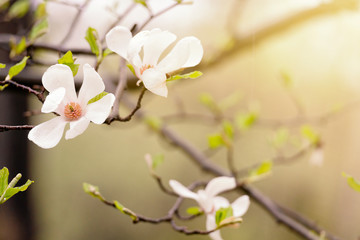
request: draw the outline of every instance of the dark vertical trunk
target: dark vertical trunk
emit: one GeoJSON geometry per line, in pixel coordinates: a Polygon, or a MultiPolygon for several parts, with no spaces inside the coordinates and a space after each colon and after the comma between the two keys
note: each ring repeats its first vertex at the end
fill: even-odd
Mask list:
{"type": "MultiPolygon", "coordinates": [[[[33,235],[32,228],[32,220],[30,196],[31,186],[27,191],[21,192],[5,203],[0,206],[0,239],[9,240],[31,240],[33,235]]],[[[23,177],[18,184],[23,184],[29,178],[28,156],[27,131],[9,131],[0,133],[0,168],[7,167],[10,173],[9,180],[11,180],[17,173],[21,173],[23,177]]],[[[15,90],[6,89],[6,91],[0,92],[0,123],[3,124],[16,125],[27,124],[27,123],[23,115],[27,108],[27,94],[23,92],[19,92],[15,90]]]]}
{"type": "MultiPolygon", "coordinates": [[[[31,191],[31,186],[27,191],[21,192],[0,206],[0,240],[33,240],[33,223],[32,219],[30,195],[31,191]]],[[[22,184],[31,177],[29,176],[27,135],[28,131],[9,131],[0,133],[0,168],[7,167],[10,173],[9,181],[18,173],[22,173],[23,177],[18,184],[22,184]]],[[[27,121],[23,114],[27,109],[27,93],[20,90],[9,87],[3,91],[0,91],[0,124],[15,125],[27,124],[27,121]]],[[[0,33],[25,34],[25,30],[30,22],[30,16],[29,15],[24,18],[8,22],[1,21],[0,26],[0,33]]],[[[7,48],[0,48],[0,63],[4,63],[8,66],[14,65],[14,61],[12,61],[8,58],[9,52],[7,48]]],[[[3,17],[5,13],[3,12],[0,17],[3,17]]]]}

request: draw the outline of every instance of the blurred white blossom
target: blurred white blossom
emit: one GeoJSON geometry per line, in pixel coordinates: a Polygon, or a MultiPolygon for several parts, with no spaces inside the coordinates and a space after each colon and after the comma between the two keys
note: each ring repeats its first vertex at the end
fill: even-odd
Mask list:
{"type": "MultiPolygon", "coordinates": [[[[191,191],[180,183],[175,180],[170,180],[169,183],[172,189],[181,197],[194,199],[199,205],[202,209],[206,215],[206,228],[208,231],[216,228],[217,226],[215,219],[216,211],[222,208],[226,208],[231,206],[233,211],[233,217],[240,217],[244,215],[247,211],[249,207],[250,203],[249,197],[246,195],[242,196],[237,199],[231,204],[229,202],[226,198],[217,195],[225,191],[233,189],[236,187],[236,182],[234,178],[222,176],[213,179],[209,182],[204,190],[200,190],[195,193],[191,191]]],[[[210,237],[214,240],[222,240],[219,229],[209,234],[210,237]]]]}

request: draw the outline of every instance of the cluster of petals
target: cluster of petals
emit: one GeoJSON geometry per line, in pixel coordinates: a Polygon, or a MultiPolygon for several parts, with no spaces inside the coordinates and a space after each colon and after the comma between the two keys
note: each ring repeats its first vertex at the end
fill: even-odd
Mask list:
{"type": "Polygon", "coordinates": [[[88,64],[83,65],[83,71],[84,79],[77,97],[72,70],[68,66],[61,64],[57,64],[48,68],[42,78],[43,85],[49,93],[45,100],[41,110],[44,114],[53,112],[58,115],[50,120],[35,126],[28,134],[29,139],[42,148],[51,148],[57,145],[61,139],[66,125],[70,122],[70,128],[66,132],[65,139],[71,139],[83,133],[87,128],[90,122],[97,124],[102,124],[109,115],[115,99],[114,94],[107,94],[99,100],[89,104],[87,103],[93,98],[104,91],[105,87],[102,79],[96,71],[88,64]]]}
{"type": "Polygon", "coordinates": [[[160,58],[163,53],[176,39],[176,35],[167,31],[163,31],[157,28],[149,31],[142,31],[132,37],[132,33],[126,27],[118,26],[110,30],[106,37],[106,41],[109,48],[110,49],[128,61],[133,67],[136,75],[148,90],[160,96],[167,97],[168,91],[166,84],[168,74],[183,68],[192,67],[196,65],[201,61],[203,54],[203,49],[200,40],[192,36],[183,38],[179,41],[177,43],[167,55],[160,60],[160,58]]]}
{"type": "MultiPolygon", "coordinates": [[[[192,199],[198,202],[199,205],[202,209],[206,215],[206,229],[209,231],[214,229],[217,227],[215,219],[216,211],[222,208],[226,208],[231,206],[233,211],[233,217],[242,217],[247,211],[249,207],[250,203],[249,197],[246,195],[240,197],[230,204],[228,200],[225,198],[217,195],[225,191],[233,189],[236,187],[236,182],[234,178],[222,176],[213,179],[209,182],[204,190],[200,190],[196,193],[191,191],[180,183],[175,180],[170,180],[169,183],[174,192],[178,194],[179,196],[192,199]]],[[[222,240],[219,229],[209,234],[210,237],[214,240],[222,240]]]]}

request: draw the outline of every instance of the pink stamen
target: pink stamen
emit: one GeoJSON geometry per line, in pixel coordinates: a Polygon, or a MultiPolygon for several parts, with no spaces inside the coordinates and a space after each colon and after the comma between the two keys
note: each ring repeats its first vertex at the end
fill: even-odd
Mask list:
{"type": "Polygon", "coordinates": [[[153,68],[153,65],[147,64],[143,65],[140,69],[140,74],[142,75],[144,71],[150,68],[153,68]]]}
{"type": "Polygon", "coordinates": [[[64,116],[69,120],[75,120],[79,119],[82,115],[82,111],[81,107],[78,103],[72,102],[71,102],[67,104],[64,109],[64,116]]]}

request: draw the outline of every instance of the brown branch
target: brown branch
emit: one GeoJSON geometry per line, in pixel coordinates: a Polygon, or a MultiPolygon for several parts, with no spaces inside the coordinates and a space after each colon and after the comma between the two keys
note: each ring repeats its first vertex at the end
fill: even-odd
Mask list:
{"type": "Polygon", "coordinates": [[[289,216],[308,228],[313,230],[319,235],[325,232],[325,237],[330,240],[339,240],[341,239],[336,236],[329,234],[318,226],[315,222],[311,221],[298,213],[290,209],[283,207],[279,206],[280,209],[289,216]]]}
{"type": "MultiPolygon", "coordinates": [[[[287,30],[294,27],[294,26],[305,22],[313,18],[325,15],[332,14],[344,10],[358,10],[358,0],[332,0],[334,1],[324,2],[315,7],[308,9],[302,10],[292,15],[271,23],[256,31],[250,34],[233,38],[233,47],[220,52],[215,56],[210,59],[214,59],[210,61],[203,61],[199,66],[198,64],[197,69],[212,67],[218,64],[224,63],[226,59],[228,59],[232,56],[249,47],[260,43],[266,40],[275,35],[282,33],[287,30]]],[[[231,34],[235,35],[234,33],[231,34]]]]}
{"type": "Polygon", "coordinates": [[[312,233],[309,229],[281,211],[277,204],[276,204],[269,198],[254,188],[251,187],[247,185],[242,185],[241,190],[248,194],[254,200],[266,211],[272,215],[277,221],[278,223],[282,224],[294,232],[306,239],[311,240],[317,240],[320,238],[319,237],[312,233]]]}
{"type": "Polygon", "coordinates": [[[143,88],[138,98],[137,103],[136,105],[128,116],[124,117],[123,118],[118,115],[118,116],[110,118],[109,117],[106,121],[107,124],[111,124],[113,121],[117,121],[124,122],[130,121],[135,114],[141,107],[141,102],[146,91],[146,88],[143,88]]]}
{"type": "Polygon", "coordinates": [[[32,94],[33,94],[42,102],[44,102],[45,98],[44,97],[43,92],[40,92],[33,89],[29,87],[11,80],[6,80],[4,81],[0,81],[0,85],[5,86],[3,85],[9,84],[21,89],[27,91],[32,94]]]}
{"type": "Polygon", "coordinates": [[[0,132],[3,132],[13,130],[29,130],[33,128],[35,126],[31,125],[22,125],[14,126],[4,125],[0,125],[0,132]]]}

